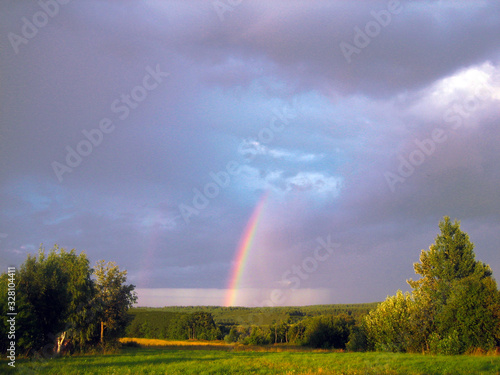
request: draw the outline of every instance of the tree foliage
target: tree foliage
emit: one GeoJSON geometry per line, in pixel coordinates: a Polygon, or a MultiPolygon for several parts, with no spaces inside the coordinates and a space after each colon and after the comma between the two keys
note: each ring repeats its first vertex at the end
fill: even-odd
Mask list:
{"type": "MultiPolygon", "coordinates": [[[[28,255],[26,260],[16,271],[16,309],[18,313],[16,317],[16,342],[20,353],[31,354],[41,350],[46,354],[59,349],[63,342],[70,342],[73,347],[82,349],[89,345],[99,342],[99,328],[101,319],[105,320],[109,331],[117,334],[123,331],[126,320],[126,311],[135,300],[134,285],[125,285],[126,271],[120,271],[116,265],[105,267],[101,264],[97,265],[96,280],[92,279],[93,270],[85,253],[77,254],[75,250],[68,251],[56,245],[47,253],[41,246],[37,255],[28,255]]],[[[7,289],[5,273],[0,278],[0,289],[3,294],[7,289]]],[[[0,311],[4,311],[6,298],[0,301],[0,311]]],[[[5,329],[0,325],[0,331],[5,329]]]]}
{"type": "Polygon", "coordinates": [[[307,322],[305,333],[305,344],[315,348],[326,348],[345,349],[347,343],[351,332],[351,328],[355,322],[353,318],[343,315],[336,316],[321,316],[312,318],[310,322],[307,322]]]}
{"type": "Polygon", "coordinates": [[[412,335],[412,331],[409,322],[412,318],[413,313],[416,307],[415,302],[412,295],[408,292],[403,294],[399,289],[396,295],[387,297],[387,299],[379,305],[377,309],[369,313],[365,319],[366,326],[369,333],[368,338],[375,344],[374,347],[377,350],[397,352],[404,352],[411,345],[412,335]]]}
{"type": "Polygon", "coordinates": [[[217,340],[223,337],[220,327],[216,324],[211,313],[199,311],[192,313],[184,313],[154,310],[150,311],[142,309],[136,309],[131,313],[132,319],[131,323],[127,327],[125,334],[129,337],[180,340],[194,339],[209,340],[217,340]]]}
{"type": "MultiPolygon", "coordinates": [[[[202,311],[198,307],[195,312],[189,307],[178,307],[174,309],[166,308],[135,308],[130,312],[134,317],[126,332],[127,337],[167,339],[203,339],[210,340],[223,338],[228,343],[238,342],[247,345],[262,345],[286,343],[321,348],[332,348],[345,349],[349,340],[356,341],[355,350],[366,350],[366,336],[363,329],[358,329],[354,318],[346,314],[332,315],[307,316],[303,314],[285,317],[270,324],[265,324],[248,326],[233,324],[229,325],[217,323],[210,312],[213,308],[208,306],[206,311],[202,311]],[[353,339],[353,331],[356,327],[357,338],[353,339]]],[[[225,321],[225,317],[219,316],[220,321],[225,321]]],[[[250,308],[250,310],[257,310],[260,308],[250,308]]]]}
{"type": "Polygon", "coordinates": [[[96,300],[99,307],[98,317],[104,328],[103,337],[103,341],[114,340],[123,335],[127,324],[131,320],[127,313],[128,309],[136,302],[137,297],[134,291],[135,286],[125,284],[126,280],[127,270],[121,271],[115,262],[106,262],[102,260],[97,263],[94,272],[95,276],[96,296],[96,300]]]}
{"type": "Polygon", "coordinates": [[[89,333],[85,331],[88,326],[82,319],[83,311],[76,308],[82,303],[92,296],[94,291],[91,279],[91,270],[85,253],[77,255],[75,249],[69,252],[56,246],[47,254],[41,246],[37,256],[29,255],[17,272],[18,282],[16,293],[18,300],[17,304],[19,312],[17,317],[19,337],[18,344],[20,349],[28,352],[39,349],[53,343],[55,338],[62,332],[71,327],[75,340],[82,340],[89,333]],[[75,333],[81,330],[82,334],[75,333]]]}
{"type": "Polygon", "coordinates": [[[180,323],[187,328],[189,340],[190,339],[215,340],[221,338],[221,333],[215,323],[212,314],[206,312],[195,312],[195,313],[185,316],[184,322],[180,323]]]}
{"type": "Polygon", "coordinates": [[[492,349],[497,343],[500,337],[500,294],[489,266],[475,259],[474,246],[467,234],[460,229],[460,224],[456,219],[453,223],[448,216],[439,223],[440,233],[428,250],[422,250],[419,263],[414,264],[415,273],[421,276],[418,280],[408,280],[409,285],[413,288],[412,292],[404,295],[400,292],[394,297],[390,297],[365,318],[370,340],[377,349],[393,351],[429,351],[450,354],[459,354],[479,348],[486,350],[492,349]]]}

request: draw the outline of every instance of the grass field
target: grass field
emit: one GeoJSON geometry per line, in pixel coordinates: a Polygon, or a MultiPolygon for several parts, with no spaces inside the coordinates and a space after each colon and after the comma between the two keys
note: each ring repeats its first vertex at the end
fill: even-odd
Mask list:
{"type": "Polygon", "coordinates": [[[52,359],[32,365],[26,360],[17,360],[17,367],[33,368],[36,372],[25,372],[35,374],[77,374],[81,375],[100,374],[170,374],[175,375],[194,374],[293,374],[300,375],[325,374],[364,375],[387,374],[430,375],[447,374],[451,375],[470,374],[500,374],[500,356],[436,356],[413,354],[375,353],[346,353],[321,350],[298,351],[297,348],[277,347],[262,348],[234,347],[220,343],[201,342],[163,342],[150,340],[144,343],[138,348],[123,348],[117,354],[72,356],[52,359]]]}

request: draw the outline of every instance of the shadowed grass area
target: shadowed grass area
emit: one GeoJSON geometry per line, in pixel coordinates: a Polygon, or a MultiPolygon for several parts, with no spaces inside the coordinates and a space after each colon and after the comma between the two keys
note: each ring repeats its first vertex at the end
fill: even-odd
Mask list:
{"type": "Polygon", "coordinates": [[[415,375],[423,375],[500,374],[500,356],[436,356],[413,354],[375,353],[344,353],[321,351],[297,352],[285,351],[279,352],[261,351],[193,350],[151,347],[123,348],[118,354],[77,356],[57,358],[36,364],[32,367],[27,360],[17,360],[17,367],[31,367],[39,374],[73,374],[77,375],[104,374],[170,374],[174,375],[195,374],[287,374],[305,375],[317,374],[373,375],[377,374],[396,375],[402,374],[415,375]]]}

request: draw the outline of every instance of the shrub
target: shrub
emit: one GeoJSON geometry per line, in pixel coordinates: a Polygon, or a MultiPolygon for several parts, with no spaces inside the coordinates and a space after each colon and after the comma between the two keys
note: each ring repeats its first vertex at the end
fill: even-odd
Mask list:
{"type": "Polygon", "coordinates": [[[363,352],[368,350],[368,340],[366,330],[363,326],[353,326],[350,333],[348,342],[346,345],[346,349],[350,351],[359,352],[363,352]]]}
{"type": "Polygon", "coordinates": [[[227,334],[224,338],[225,342],[228,343],[233,343],[238,341],[239,336],[237,332],[235,327],[232,327],[230,330],[229,334],[227,334]]]}
{"type": "Polygon", "coordinates": [[[141,347],[140,344],[135,341],[126,341],[128,342],[123,342],[122,345],[123,348],[139,348],[141,347]]]}

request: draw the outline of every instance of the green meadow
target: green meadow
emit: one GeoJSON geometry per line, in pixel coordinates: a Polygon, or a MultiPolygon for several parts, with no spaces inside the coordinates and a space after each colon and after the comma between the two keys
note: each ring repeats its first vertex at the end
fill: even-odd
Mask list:
{"type": "Polygon", "coordinates": [[[470,374],[500,374],[500,356],[471,356],[467,355],[455,356],[368,352],[360,353],[337,352],[322,350],[301,350],[278,346],[248,348],[228,345],[218,349],[211,346],[206,349],[183,347],[150,347],[124,348],[113,354],[107,354],[72,356],[51,359],[46,361],[31,363],[27,360],[20,360],[16,362],[18,369],[34,369],[25,373],[54,375],[59,374],[76,374],[80,375],[101,374],[166,374],[170,375],[203,374],[294,374],[298,375],[321,374],[366,375],[370,374],[405,375],[430,375],[447,374],[451,375],[470,374]]]}

